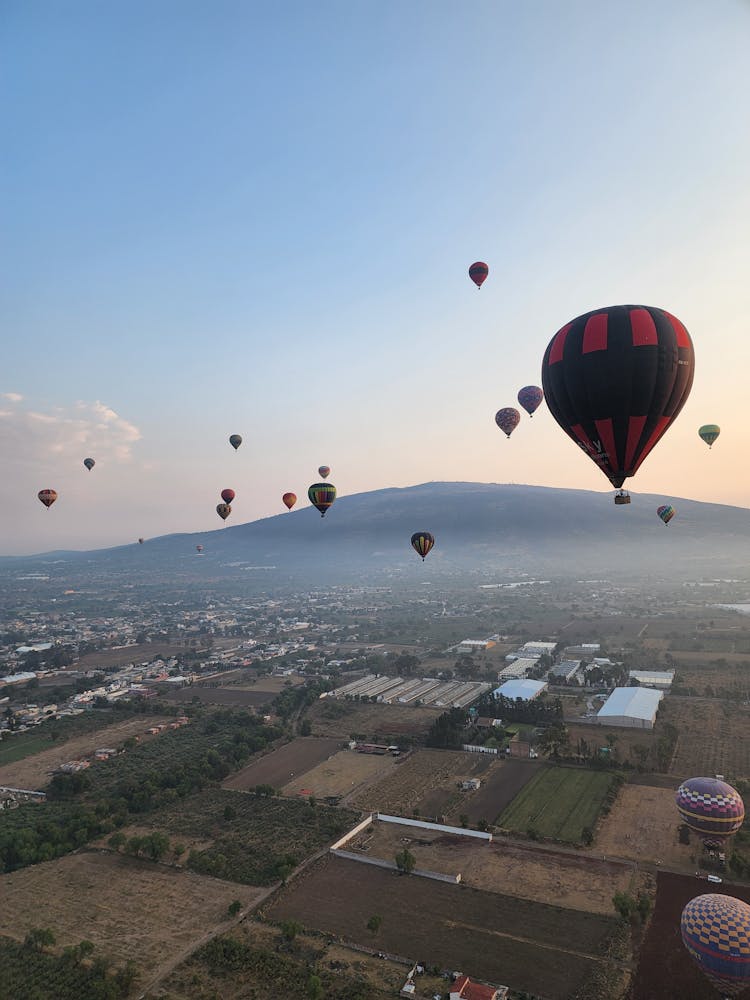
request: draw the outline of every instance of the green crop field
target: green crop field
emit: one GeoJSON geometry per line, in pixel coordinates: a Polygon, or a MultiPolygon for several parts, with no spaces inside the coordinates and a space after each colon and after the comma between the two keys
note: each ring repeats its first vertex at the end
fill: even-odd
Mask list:
{"type": "Polygon", "coordinates": [[[49,748],[53,745],[47,735],[27,734],[22,733],[17,736],[8,737],[0,743],[0,766],[10,764],[49,748]]]}
{"type": "Polygon", "coordinates": [[[525,833],[533,829],[538,836],[570,843],[580,843],[585,828],[593,829],[600,813],[617,781],[616,776],[606,772],[572,768],[550,767],[542,770],[522,789],[496,821],[498,826],[506,830],[525,833]]]}

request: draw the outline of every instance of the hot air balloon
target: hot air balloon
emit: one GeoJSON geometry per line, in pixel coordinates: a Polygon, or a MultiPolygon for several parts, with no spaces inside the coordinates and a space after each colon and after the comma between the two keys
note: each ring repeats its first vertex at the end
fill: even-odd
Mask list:
{"type": "Polygon", "coordinates": [[[543,358],[542,381],[546,403],[561,428],[586,452],[618,490],[636,470],[676,418],[689,396],[694,374],[694,354],[691,338],[681,322],[663,309],[635,305],[620,305],[597,310],[580,316],[561,328],[550,341],[543,358]]]}
{"type": "Polygon", "coordinates": [[[744,804],[740,795],[732,786],[720,779],[708,777],[689,778],[679,786],[676,795],[676,803],[679,814],[685,824],[707,839],[720,841],[736,833],[743,824],[745,813],[744,804]]]}
{"type": "Polygon", "coordinates": [[[145,541],[146,540],[142,537],[141,536],[138,540],[138,544],[143,545],[145,541]]]}
{"type": "Polygon", "coordinates": [[[615,494],[614,501],[615,505],[625,505],[631,503],[631,499],[630,495],[626,491],[620,490],[615,494]]]}
{"type": "Polygon", "coordinates": [[[657,508],[657,514],[662,521],[666,524],[673,518],[676,512],[674,507],[669,504],[667,505],[662,505],[657,508]]]}
{"type": "Polygon", "coordinates": [[[691,899],[682,911],[680,928],[683,943],[698,966],[719,992],[726,996],[735,996],[743,992],[750,984],[750,906],[735,897],[721,894],[704,894],[691,899]]]}
{"type": "Polygon", "coordinates": [[[478,290],[479,289],[488,276],[489,269],[487,264],[481,261],[477,261],[471,265],[468,272],[471,279],[477,286],[478,290]]]}
{"type": "Polygon", "coordinates": [[[232,509],[230,505],[226,503],[221,503],[217,505],[216,510],[217,514],[221,517],[222,520],[226,520],[230,514],[232,509]]]}
{"type": "Polygon", "coordinates": [[[519,390],[517,397],[519,403],[527,413],[531,416],[541,404],[544,398],[543,390],[539,387],[535,386],[525,386],[519,390]]]}
{"type": "Polygon", "coordinates": [[[236,451],[242,443],[242,439],[241,435],[237,434],[232,434],[229,438],[229,442],[236,451]]]}
{"type": "Polygon", "coordinates": [[[520,413],[514,408],[507,407],[499,410],[495,416],[495,421],[497,425],[506,435],[509,439],[511,434],[520,421],[520,413]]]}
{"type": "Polygon", "coordinates": [[[707,424],[700,427],[698,433],[702,440],[707,443],[710,449],[720,434],[720,427],[715,424],[707,424]]]}
{"type": "Polygon", "coordinates": [[[328,477],[331,471],[330,467],[323,465],[318,468],[319,475],[324,479],[328,477]]]}
{"type": "Polygon", "coordinates": [[[58,497],[58,495],[56,491],[52,489],[41,489],[38,494],[38,498],[48,510],[58,497]]]}
{"type": "Polygon", "coordinates": [[[320,512],[323,518],[326,512],[336,499],[336,488],[332,484],[324,483],[317,483],[310,486],[308,490],[308,497],[312,505],[316,507],[320,512]]]}
{"type": "Polygon", "coordinates": [[[295,505],[297,501],[297,495],[291,492],[285,492],[282,497],[282,501],[290,511],[294,505],[295,505]]]}
{"type": "Polygon", "coordinates": [[[225,488],[227,489],[222,490],[220,495],[225,504],[231,504],[235,497],[235,491],[229,488],[225,488]]]}
{"type": "Polygon", "coordinates": [[[82,462],[89,472],[96,464],[94,458],[85,458],[82,462]]]}
{"type": "Polygon", "coordinates": [[[203,552],[203,548],[204,548],[202,544],[197,544],[196,546],[196,550],[199,554],[203,552]]]}
{"type": "Polygon", "coordinates": [[[423,531],[414,533],[411,537],[411,544],[414,549],[421,557],[423,561],[434,545],[435,541],[434,537],[430,532],[423,531]]]}

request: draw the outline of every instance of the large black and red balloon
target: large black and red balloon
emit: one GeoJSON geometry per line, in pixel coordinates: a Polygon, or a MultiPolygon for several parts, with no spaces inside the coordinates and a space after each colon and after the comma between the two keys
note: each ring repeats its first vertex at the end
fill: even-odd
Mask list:
{"type": "Polygon", "coordinates": [[[544,397],[555,420],[598,466],[617,489],[634,473],[680,412],[690,393],[694,374],[694,351],[689,333],[678,319],[662,309],[637,305],[622,305],[599,309],[576,318],[557,332],[546,349],[542,367],[544,397]]]}

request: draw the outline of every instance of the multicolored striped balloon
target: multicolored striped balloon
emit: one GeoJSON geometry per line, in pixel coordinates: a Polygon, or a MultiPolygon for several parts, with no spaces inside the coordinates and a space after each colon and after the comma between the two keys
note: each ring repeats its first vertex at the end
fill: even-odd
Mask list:
{"type": "Polygon", "coordinates": [[[434,536],[430,532],[424,531],[414,533],[411,537],[411,544],[414,549],[421,557],[423,562],[435,544],[434,536]]]}
{"type": "Polygon", "coordinates": [[[680,785],[676,794],[676,805],[681,818],[686,825],[705,837],[716,839],[722,839],[732,835],[738,831],[744,822],[745,812],[744,804],[739,792],[723,780],[710,777],[695,777],[687,780],[680,785]]]}
{"type": "Polygon", "coordinates": [[[312,505],[316,507],[323,517],[336,499],[336,488],[332,484],[324,483],[317,483],[310,486],[308,490],[308,497],[312,505]]]}
{"type": "Polygon", "coordinates": [[[657,514],[662,521],[666,524],[673,518],[676,512],[674,507],[670,504],[666,505],[662,505],[657,508],[657,514]]]}

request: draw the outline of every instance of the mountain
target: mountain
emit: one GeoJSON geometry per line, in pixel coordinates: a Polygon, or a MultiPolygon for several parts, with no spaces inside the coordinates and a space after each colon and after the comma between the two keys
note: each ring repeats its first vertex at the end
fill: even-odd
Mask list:
{"type": "Polygon", "coordinates": [[[446,572],[486,571],[573,574],[586,570],[612,574],[701,576],[745,569],[750,562],[750,510],[680,498],[633,493],[631,505],[615,507],[611,493],[517,485],[437,482],[404,488],[393,488],[340,497],[324,519],[311,507],[209,532],[161,536],[145,543],[83,553],[60,553],[1,560],[0,567],[16,570],[54,562],[72,568],[136,570],[141,574],[177,572],[197,577],[257,573],[321,575],[327,578],[398,571],[413,576],[446,572]],[[410,535],[417,530],[430,530],[437,541],[424,566],[409,546],[410,535]],[[677,513],[668,526],[662,523],[655,510],[663,502],[674,503],[677,513]],[[203,544],[204,553],[198,557],[194,545],[203,544]]]}

